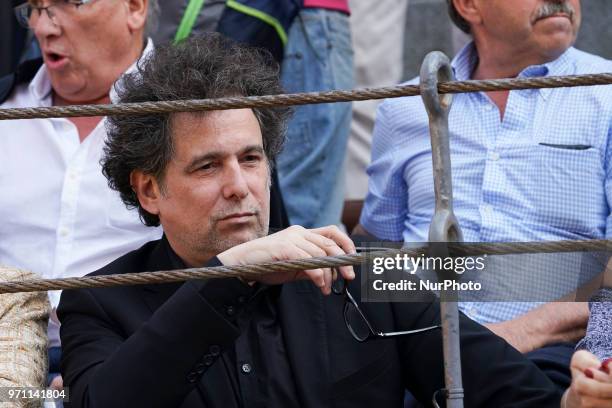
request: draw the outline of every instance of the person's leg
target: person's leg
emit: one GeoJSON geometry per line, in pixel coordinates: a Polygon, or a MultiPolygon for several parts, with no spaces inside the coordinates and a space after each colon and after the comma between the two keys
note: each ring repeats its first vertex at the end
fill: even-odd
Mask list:
{"type": "MultiPolygon", "coordinates": [[[[342,167],[345,154],[351,116],[351,105],[347,103],[309,105],[296,107],[294,116],[289,124],[286,144],[277,161],[280,183],[290,222],[308,227],[315,227],[331,224],[339,224],[343,203],[342,167]]],[[[353,71],[350,29],[347,15],[338,12],[321,9],[303,9],[296,18],[289,31],[289,37],[281,72],[283,84],[287,92],[304,92],[337,89],[350,89],[353,85],[353,71]]]]}
{"type": "Polygon", "coordinates": [[[551,345],[531,351],[524,356],[534,362],[549,378],[558,388],[560,395],[570,386],[571,382],[570,360],[575,350],[575,344],[571,343],[561,343],[551,345]]]}
{"type": "Polygon", "coordinates": [[[61,347],[51,347],[48,349],[49,369],[47,380],[47,385],[50,385],[54,378],[60,375],[61,347]]]}

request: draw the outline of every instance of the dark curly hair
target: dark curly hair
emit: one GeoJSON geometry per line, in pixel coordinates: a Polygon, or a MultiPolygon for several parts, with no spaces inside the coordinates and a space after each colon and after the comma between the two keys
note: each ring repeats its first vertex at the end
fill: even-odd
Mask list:
{"type": "MultiPolygon", "coordinates": [[[[139,62],[137,72],[124,76],[118,91],[121,102],[128,103],[151,101],[180,100],[276,94],[283,92],[279,82],[279,66],[267,51],[243,46],[216,33],[212,33],[188,39],[175,45],[169,45],[156,48],[149,58],[139,62]]],[[[119,192],[122,200],[128,208],[137,208],[144,224],[148,226],[159,226],[159,217],[142,208],[130,183],[130,175],[135,169],[154,176],[163,187],[166,166],[173,157],[173,146],[171,130],[172,114],[149,114],[140,116],[136,115],[114,116],[108,118],[107,127],[108,136],[101,162],[103,175],[108,179],[109,187],[119,192]]],[[[279,107],[253,110],[261,128],[264,151],[271,166],[282,147],[286,126],[290,113],[290,108],[279,107]]]]}
{"type": "Polygon", "coordinates": [[[470,35],[471,31],[471,28],[469,24],[459,13],[456,9],[454,5],[453,0],[447,0],[449,16],[456,26],[464,32],[470,35]]]}

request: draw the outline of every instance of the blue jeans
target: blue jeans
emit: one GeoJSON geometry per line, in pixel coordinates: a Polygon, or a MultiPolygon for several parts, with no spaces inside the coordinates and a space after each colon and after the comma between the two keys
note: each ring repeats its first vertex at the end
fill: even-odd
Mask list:
{"type": "MultiPolygon", "coordinates": [[[[291,224],[298,224],[307,227],[315,227],[332,224],[339,224],[344,200],[344,184],[342,168],[346,150],[352,112],[350,103],[336,103],[299,106],[295,108],[295,113],[288,127],[286,144],[277,161],[281,190],[291,224]]],[[[304,92],[352,88],[354,84],[353,75],[353,54],[348,16],[340,12],[322,9],[302,9],[290,27],[281,74],[283,85],[287,92],[304,92]]]]}

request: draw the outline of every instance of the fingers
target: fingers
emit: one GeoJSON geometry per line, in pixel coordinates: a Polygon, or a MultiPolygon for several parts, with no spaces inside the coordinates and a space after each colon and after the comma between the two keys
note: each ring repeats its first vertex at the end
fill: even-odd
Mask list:
{"type": "Polygon", "coordinates": [[[596,356],[589,352],[581,349],[572,356],[571,365],[572,376],[573,378],[571,386],[568,392],[568,406],[585,407],[603,407],[610,406],[612,402],[612,377],[603,370],[600,370],[601,365],[599,360],[596,356]]]}
{"type": "Polygon", "coordinates": [[[597,369],[601,364],[598,358],[593,354],[585,350],[579,350],[573,354],[570,365],[572,369],[577,369],[583,371],[588,368],[593,368],[597,369]]]}
{"type": "MultiPolygon", "coordinates": [[[[325,250],[310,239],[312,235],[317,235],[306,231],[302,239],[298,240],[293,244],[295,245],[312,257],[321,257],[333,254],[325,250]]],[[[318,280],[314,281],[321,289],[324,295],[331,294],[332,272],[331,268],[322,268],[315,271],[321,271],[322,275],[322,286],[318,280]]],[[[319,279],[318,273],[313,273],[311,274],[313,278],[319,279]]],[[[322,237],[320,238],[330,241],[335,246],[334,242],[326,238],[322,237]]]]}
{"type": "MultiPolygon", "coordinates": [[[[326,252],[326,255],[331,256],[343,255],[349,253],[355,253],[355,247],[353,242],[335,226],[331,226],[327,227],[319,228],[308,231],[311,232],[305,236],[307,239],[321,248],[326,252]]],[[[343,277],[348,280],[352,280],[355,276],[353,267],[349,265],[350,266],[342,266],[338,268],[343,277]]]]}
{"type": "Polygon", "coordinates": [[[356,249],[354,244],[352,240],[335,225],[331,225],[329,226],[313,229],[311,231],[328,238],[331,239],[339,246],[343,249],[345,253],[350,254],[356,253],[356,249]]]}
{"type": "MultiPolygon", "coordinates": [[[[310,280],[326,294],[327,278],[325,277],[326,273],[331,275],[331,272],[327,272],[324,269],[319,268],[317,269],[305,270],[297,274],[296,278],[301,280],[306,279],[310,280]]],[[[293,252],[296,259],[307,259],[313,257],[310,253],[294,244],[293,252]]],[[[331,291],[331,284],[329,284],[329,291],[331,291]]],[[[331,281],[331,276],[329,280],[331,281]]]]}
{"type": "Polygon", "coordinates": [[[570,366],[573,376],[577,378],[583,375],[590,379],[600,382],[607,383],[612,383],[612,377],[606,363],[601,364],[598,358],[591,353],[585,350],[580,350],[573,354],[570,366]]]}
{"type": "Polygon", "coordinates": [[[607,405],[603,406],[610,406],[612,399],[612,384],[595,380],[584,375],[576,377],[571,387],[573,388],[574,393],[583,398],[589,398],[595,400],[607,400],[607,405]]]}

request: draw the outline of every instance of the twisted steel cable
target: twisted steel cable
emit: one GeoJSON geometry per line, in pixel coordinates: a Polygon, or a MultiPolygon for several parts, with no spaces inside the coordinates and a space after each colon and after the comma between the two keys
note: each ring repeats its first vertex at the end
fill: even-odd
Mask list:
{"type": "MultiPolygon", "coordinates": [[[[116,104],[96,105],[85,105],[0,109],[0,120],[73,117],[124,115],[165,114],[176,112],[190,112],[208,110],[221,110],[241,108],[267,108],[277,106],[289,106],[325,103],[358,101],[420,95],[419,85],[401,85],[392,87],[370,88],[355,90],[338,90],[318,92],[241,97],[231,97],[215,99],[166,101],[116,104]]],[[[486,80],[476,80],[439,82],[438,89],[440,94],[533,89],[604,85],[612,84],[612,73],[595,74],[486,80]]]]}
{"type": "MultiPolygon", "coordinates": [[[[249,280],[261,274],[276,272],[294,272],[310,269],[336,267],[348,265],[359,265],[374,257],[386,257],[406,254],[407,256],[416,257],[427,253],[427,245],[416,248],[391,249],[337,256],[322,257],[236,266],[224,266],[182,269],[178,270],[134,273],[54,279],[44,279],[0,282],[0,294],[99,287],[110,287],[128,285],[155,284],[174,282],[196,279],[239,277],[249,280]]],[[[587,240],[583,241],[553,241],[490,243],[448,243],[449,253],[455,256],[496,255],[519,254],[577,252],[612,251],[612,241],[604,240],[587,240]]]]}

